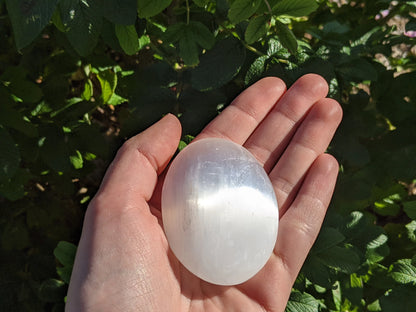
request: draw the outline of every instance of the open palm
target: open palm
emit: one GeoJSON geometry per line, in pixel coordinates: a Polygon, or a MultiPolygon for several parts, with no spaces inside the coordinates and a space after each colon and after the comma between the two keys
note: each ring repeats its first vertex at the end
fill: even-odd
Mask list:
{"type": "Polygon", "coordinates": [[[324,79],[316,75],[310,74],[302,77],[288,90],[280,79],[271,77],[262,79],[239,95],[225,110],[206,127],[196,139],[207,137],[222,137],[240,144],[249,150],[264,167],[274,185],[280,212],[279,235],[273,254],[263,269],[247,282],[236,286],[219,286],[202,281],[184,268],[170,250],[163,230],[160,207],[160,191],[165,169],[177,148],[181,133],[180,122],[172,115],[168,115],[145,131],[128,140],[121,148],[108,170],[99,191],[88,207],[68,292],[66,311],[284,311],[294,281],[319,231],[333,191],[338,170],[338,164],[332,156],[324,153],[341,119],[342,113],[340,106],[336,101],[326,98],[328,87],[324,79]]]}

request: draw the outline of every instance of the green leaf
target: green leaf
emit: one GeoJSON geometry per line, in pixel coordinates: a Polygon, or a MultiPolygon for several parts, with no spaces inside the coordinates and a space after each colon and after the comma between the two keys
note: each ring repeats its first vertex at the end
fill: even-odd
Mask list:
{"type": "Polygon", "coordinates": [[[77,248],[74,244],[64,241],[60,241],[57,245],[53,252],[54,255],[62,265],[67,266],[73,266],[77,248]]]}
{"type": "Polygon", "coordinates": [[[60,129],[52,126],[47,128],[42,131],[41,135],[44,134],[44,139],[40,148],[40,155],[45,164],[49,166],[52,169],[58,172],[63,172],[67,171],[71,168],[71,164],[69,160],[70,156],[64,135],[60,129]]]}
{"type": "Polygon", "coordinates": [[[84,87],[84,89],[81,96],[83,100],[89,101],[93,95],[93,85],[91,79],[87,79],[85,82],[84,87]]]}
{"type": "Polygon", "coordinates": [[[39,86],[33,82],[27,79],[28,72],[22,67],[9,66],[1,76],[0,78],[2,82],[6,85],[10,92],[21,101],[28,103],[35,103],[39,101],[42,97],[42,92],[39,86]]]}
{"type": "Polygon", "coordinates": [[[108,105],[112,105],[114,106],[119,105],[128,101],[127,99],[121,96],[114,93],[113,94],[110,98],[107,103],[108,105]]]}
{"type": "Polygon", "coordinates": [[[334,282],[331,279],[329,272],[329,268],[325,265],[322,262],[316,255],[310,254],[306,260],[302,268],[302,272],[308,280],[315,284],[319,285],[326,288],[330,288],[334,282]]]}
{"type": "Polygon", "coordinates": [[[62,267],[57,267],[56,270],[57,273],[64,283],[69,284],[73,268],[74,267],[70,266],[72,267],[66,266],[62,267]]]}
{"type": "Polygon", "coordinates": [[[297,17],[305,16],[316,10],[319,7],[315,0],[280,0],[272,9],[273,14],[278,15],[285,15],[297,17]]]}
{"type": "Polygon", "coordinates": [[[391,274],[392,278],[397,282],[401,284],[410,284],[416,285],[416,267],[412,265],[412,260],[410,259],[400,259],[395,263],[393,264],[393,268],[391,274]]]}
{"type": "Polygon", "coordinates": [[[330,227],[323,227],[320,232],[318,237],[313,247],[312,252],[313,253],[315,254],[332,247],[344,241],[345,240],[345,236],[340,233],[337,229],[330,227]]]}
{"type": "Polygon", "coordinates": [[[405,229],[406,227],[408,237],[412,242],[416,243],[416,220],[412,220],[410,223],[406,224],[405,229]]]}
{"type": "Polygon", "coordinates": [[[97,75],[97,77],[100,83],[101,89],[101,95],[100,97],[103,103],[106,104],[114,93],[117,85],[117,74],[113,71],[109,69],[102,71],[97,75]]]}
{"type": "Polygon", "coordinates": [[[318,300],[317,300],[311,295],[307,293],[302,293],[296,290],[294,290],[291,294],[285,310],[287,312],[314,312],[318,311],[320,304],[318,300]]]}
{"type": "Polygon", "coordinates": [[[29,137],[36,137],[38,134],[36,126],[28,121],[28,119],[26,118],[6,101],[4,101],[0,106],[0,124],[9,128],[17,130],[29,137]]]}
{"type": "Polygon", "coordinates": [[[30,44],[40,33],[49,22],[55,10],[58,0],[34,0],[30,1],[24,0],[6,0],[7,9],[11,20],[17,48],[19,50],[30,44]]]}
{"type": "Polygon", "coordinates": [[[103,16],[114,24],[131,25],[135,23],[137,16],[137,6],[138,0],[94,0],[97,2],[98,6],[101,11],[103,16]]]}
{"type": "Polygon", "coordinates": [[[60,0],[59,5],[61,17],[62,21],[66,28],[66,35],[71,44],[78,53],[82,56],[86,56],[90,54],[96,45],[102,28],[102,17],[98,14],[98,10],[94,1],[90,0],[85,0],[81,1],[77,0],[60,0]]]}
{"type": "Polygon", "coordinates": [[[355,252],[350,249],[343,248],[338,246],[334,246],[330,248],[325,250],[324,250],[317,255],[321,261],[323,263],[329,267],[342,272],[349,274],[354,272],[360,264],[360,260],[358,256],[355,252]]]}
{"type": "Polygon", "coordinates": [[[171,4],[172,0],[138,0],[138,5],[137,9],[139,17],[144,18],[148,18],[156,15],[161,12],[165,9],[171,4]]]}
{"type": "Polygon", "coordinates": [[[6,198],[11,201],[15,201],[25,196],[25,191],[24,187],[31,177],[27,170],[19,168],[13,177],[6,181],[0,182],[0,194],[6,198]]]}
{"type": "Polygon", "coordinates": [[[148,35],[141,35],[143,36],[139,37],[139,50],[143,49],[145,47],[151,43],[150,39],[148,35]]]}
{"type": "Polygon", "coordinates": [[[228,13],[228,16],[230,20],[233,24],[237,24],[242,21],[247,19],[252,16],[260,5],[262,1],[260,0],[254,0],[256,1],[248,0],[237,0],[239,1],[234,1],[231,6],[228,13]]]}
{"type": "Polygon", "coordinates": [[[366,248],[366,252],[365,256],[367,260],[367,262],[371,263],[375,263],[379,262],[385,258],[390,252],[390,250],[387,244],[388,238],[388,236],[384,234],[380,234],[379,236],[367,243],[366,248]]]}
{"type": "Polygon", "coordinates": [[[194,65],[198,64],[199,60],[199,51],[193,35],[192,30],[187,27],[184,27],[183,30],[182,36],[180,37],[179,44],[179,54],[183,60],[186,65],[194,65]]]}
{"type": "Polygon", "coordinates": [[[68,158],[70,158],[70,161],[74,168],[75,169],[77,170],[82,168],[83,166],[83,158],[80,152],[77,150],[75,155],[72,155],[68,158]]]}
{"type": "Polygon", "coordinates": [[[13,139],[10,135],[7,130],[0,126],[0,181],[14,176],[20,164],[20,153],[13,139]]]}
{"type": "Polygon", "coordinates": [[[414,220],[416,220],[416,201],[411,201],[407,202],[404,202],[403,204],[403,208],[405,212],[408,216],[410,218],[414,220]]]}
{"type": "Polygon", "coordinates": [[[285,48],[288,49],[291,54],[295,54],[297,50],[297,46],[298,46],[296,37],[293,33],[286,25],[279,21],[276,21],[276,27],[278,32],[277,34],[280,40],[280,41],[285,48]]]}
{"type": "Polygon", "coordinates": [[[116,24],[115,27],[115,32],[117,37],[119,41],[119,43],[125,53],[129,55],[132,55],[139,51],[140,45],[139,38],[136,30],[134,25],[120,25],[116,24]]]}
{"type": "Polygon", "coordinates": [[[255,42],[266,35],[269,28],[270,28],[269,23],[269,19],[271,18],[267,15],[261,15],[255,17],[251,19],[245,32],[245,39],[248,44],[251,44],[255,42]]]}
{"type": "Polygon", "coordinates": [[[374,211],[379,214],[383,216],[395,216],[399,213],[401,209],[399,204],[394,201],[392,197],[387,197],[380,201],[375,202],[374,205],[374,211]]]}
{"type": "Polygon", "coordinates": [[[198,90],[203,91],[221,87],[232,79],[239,71],[245,59],[245,49],[236,38],[228,38],[218,42],[214,47],[202,56],[199,66],[194,69],[191,73],[191,85],[198,90]],[[212,65],[216,63],[216,67],[212,65]]]}
{"type": "Polygon", "coordinates": [[[372,64],[363,58],[351,58],[346,62],[341,64],[336,67],[336,70],[341,73],[344,77],[344,79],[355,82],[361,82],[367,80],[376,81],[378,77],[377,72],[372,64]]]}
{"type": "Polygon", "coordinates": [[[206,49],[210,49],[213,45],[215,41],[214,36],[205,25],[199,22],[190,22],[189,25],[184,23],[178,23],[173,25],[169,27],[165,34],[166,40],[174,43],[179,41],[179,55],[183,60],[186,65],[195,65],[199,63],[199,54],[200,52],[198,46],[206,49]]]}
{"type": "Polygon", "coordinates": [[[209,49],[212,48],[215,42],[215,38],[212,32],[203,24],[201,22],[191,21],[188,27],[192,30],[192,34],[194,39],[201,47],[205,49],[209,49]]]}
{"type": "Polygon", "coordinates": [[[249,84],[253,83],[260,78],[266,69],[266,62],[270,58],[266,55],[256,58],[255,60],[250,66],[246,73],[245,80],[244,78],[245,85],[249,85],[249,84]]]}

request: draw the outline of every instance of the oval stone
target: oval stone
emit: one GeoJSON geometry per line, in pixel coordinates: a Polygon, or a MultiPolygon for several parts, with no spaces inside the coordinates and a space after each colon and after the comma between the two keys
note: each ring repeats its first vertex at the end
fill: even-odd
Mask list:
{"type": "Polygon", "coordinates": [[[273,187],[264,169],[251,153],[241,146],[228,140],[216,138],[206,138],[192,143],[182,150],[173,161],[167,173],[162,190],[162,215],[164,229],[171,249],[180,262],[191,272],[200,278],[213,284],[226,285],[235,285],[245,282],[257,273],[267,262],[273,251],[277,237],[279,216],[276,198],[273,187]]]}

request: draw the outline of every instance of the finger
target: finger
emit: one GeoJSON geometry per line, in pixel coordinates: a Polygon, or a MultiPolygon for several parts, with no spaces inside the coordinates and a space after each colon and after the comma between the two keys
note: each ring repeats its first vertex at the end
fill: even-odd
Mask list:
{"type": "Polygon", "coordinates": [[[293,283],[305,259],[317,236],[323,221],[328,206],[333,193],[339,167],[337,161],[330,154],[321,154],[315,161],[308,172],[296,198],[292,205],[281,219],[279,225],[279,233],[274,253],[281,262],[288,272],[291,282],[293,283]]]}
{"type": "Polygon", "coordinates": [[[338,170],[338,163],[331,155],[323,154],[312,165],[306,177],[298,196],[293,205],[281,219],[279,226],[279,232],[276,245],[273,254],[261,271],[257,273],[254,277],[245,283],[237,286],[245,293],[257,299],[267,310],[274,311],[283,311],[290,295],[290,291],[301,267],[317,235],[319,230],[332,194],[338,170]]]}
{"type": "Polygon", "coordinates": [[[157,180],[157,176],[164,170],[177,148],[181,133],[181,126],[179,121],[175,116],[168,114],[158,122],[139,134],[131,138],[122,145],[112,163],[108,169],[99,191],[97,195],[105,196],[109,198],[118,198],[120,203],[133,203],[141,199],[149,200],[154,190],[157,180]]]}
{"type": "Polygon", "coordinates": [[[334,100],[326,98],[319,101],[313,106],[300,126],[276,165],[270,173],[269,176],[273,184],[279,206],[279,212],[281,216],[283,215],[293,200],[298,190],[304,176],[315,159],[326,150],[342,118],[342,110],[339,104],[334,100]]]}
{"type": "Polygon", "coordinates": [[[245,147],[264,165],[266,172],[269,172],[285,149],[288,143],[306,114],[315,102],[325,97],[328,91],[328,86],[325,80],[321,76],[314,74],[307,74],[298,79],[286,93],[282,97],[266,118],[245,143],[245,147]]]}
{"type": "Polygon", "coordinates": [[[223,112],[204,128],[202,132],[198,135],[196,139],[208,137],[213,137],[226,138],[239,144],[243,144],[276,103],[286,90],[286,86],[281,79],[274,77],[268,77],[259,81],[242,92],[223,112]]]}

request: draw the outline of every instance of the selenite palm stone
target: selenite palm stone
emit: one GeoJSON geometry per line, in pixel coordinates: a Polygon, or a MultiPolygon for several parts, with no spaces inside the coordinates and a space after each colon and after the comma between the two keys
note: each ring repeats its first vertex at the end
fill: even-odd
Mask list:
{"type": "Polygon", "coordinates": [[[221,285],[235,285],[246,281],[256,274],[267,262],[273,251],[277,237],[279,215],[276,197],[271,183],[263,168],[250,152],[241,146],[228,140],[216,138],[207,138],[192,143],[179,153],[172,163],[167,173],[162,190],[162,213],[164,229],[171,249],[180,262],[191,272],[202,279],[211,283],[221,285]]]}

